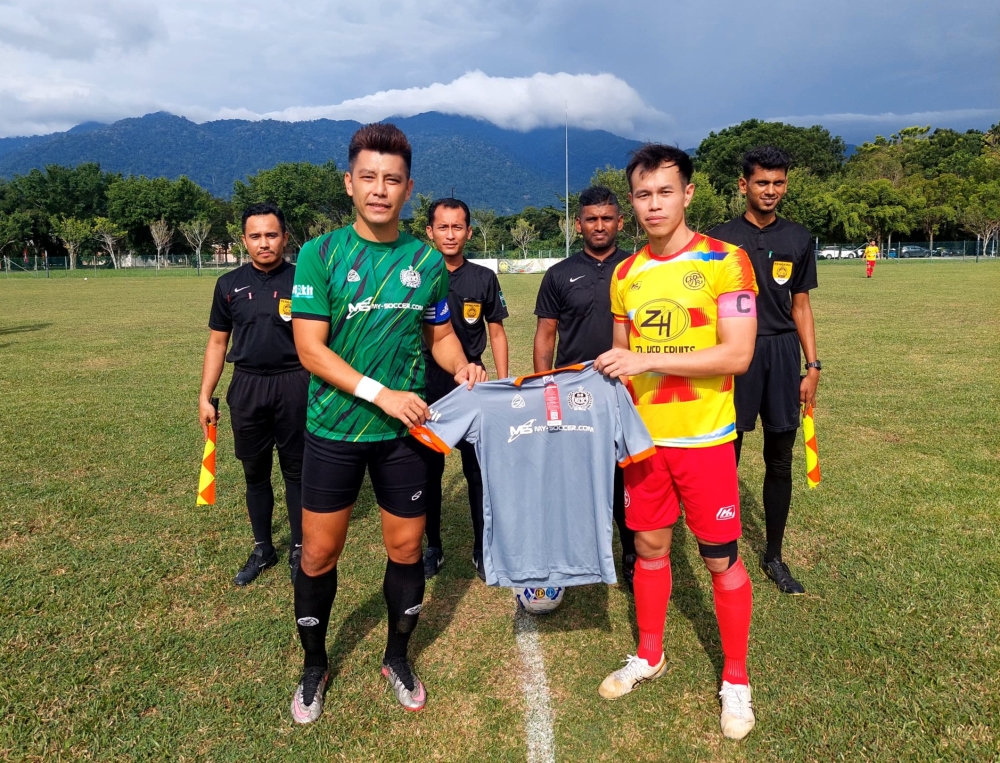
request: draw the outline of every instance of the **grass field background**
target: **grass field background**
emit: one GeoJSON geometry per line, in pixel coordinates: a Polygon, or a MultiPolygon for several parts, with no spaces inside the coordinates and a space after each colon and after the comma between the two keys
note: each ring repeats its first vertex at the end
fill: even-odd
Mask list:
{"type": "MultiPolygon", "coordinates": [[[[292,591],[284,563],[243,591],[229,582],[252,545],[228,425],[220,428],[218,505],[194,507],[201,446],[196,400],[213,279],[165,274],[116,279],[82,272],[60,279],[0,278],[0,616],[0,760],[524,760],[526,753],[512,597],[475,580],[464,486],[456,458],[450,458],[445,490],[446,566],[430,585],[414,643],[415,663],[430,692],[426,712],[411,716],[396,705],[378,673],[386,626],[381,589],[384,555],[373,498],[365,491],[353,518],[328,640],[334,675],[323,719],[309,728],[294,727],[287,709],[302,664],[292,618],[292,591]]],[[[709,580],[687,530],[674,535],[674,589],[665,636],[669,672],[614,704],[598,699],[596,685],[635,645],[632,599],[617,587],[591,586],[570,591],[562,609],[538,622],[554,710],[557,759],[671,761],[1000,760],[998,500],[1000,264],[947,262],[882,263],[869,281],[860,262],[822,263],[814,302],[823,372],[817,414],[823,484],[807,492],[799,442],[786,559],[808,589],[807,597],[781,597],[751,563],[755,602],[749,667],[758,715],[758,727],[744,743],[726,742],[718,731],[717,685],[721,662],[709,580]]],[[[513,372],[529,371],[534,299],[540,276],[505,276],[513,372]]],[[[747,436],[741,473],[746,558],[762,549],[760,435],[747,436]]],[[[280,509],[274,517],[283,561],[288,529],[280,509]]]]}

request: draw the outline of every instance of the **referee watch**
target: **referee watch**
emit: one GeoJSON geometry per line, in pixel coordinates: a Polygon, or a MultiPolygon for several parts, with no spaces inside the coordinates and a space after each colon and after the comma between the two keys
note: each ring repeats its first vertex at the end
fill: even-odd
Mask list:
{"type": "Polygon", "coordinates": [[[814,361],[805,364],[805,368],[806,370],[814,368],[818,371],[822,371],[822,365],[818,359],[814,361]]]}

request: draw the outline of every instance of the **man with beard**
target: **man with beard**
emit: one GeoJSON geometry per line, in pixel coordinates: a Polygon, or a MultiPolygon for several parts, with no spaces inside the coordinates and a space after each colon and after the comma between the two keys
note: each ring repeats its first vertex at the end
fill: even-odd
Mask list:
{"type": "Polygon", "coordinates": [[[750,257],[759,289],[757,334],[753,360],[747,372],[735,379],[735,401],[737,416],[736,456],[739,461],[744,432],[753,431],[759,414],[763,430],[763,457],[765,465],[763,497],[766,531],[766,548],[760,559],[761,568],[783,594],[802,595],[805,587],[792,576],[782,557],[783,538],[791,504],[793,451],[802,406],[814,406],[821,365],[817,357],[814,320],[808,291],[817,287],[816,263],[809,231],[800,225],[776,216],[776,209],[787,189],[788,154],[778,148],[762,145],[745,154],[739,186],[747,201],[747,213],[710,231],[710,236],[741,247],[750,257]],[[800,347],[805,356],[805,376],[800,376],[800,347]]]}
{"type": "MultiPolygon", "coordinates": [[[[602,186],[592,186],[581,192],[575,224],[584,241],[583,249],[546,271],[536,299],[535,313],[538,318],[534,340],[533,363],[535,372],[591,361],[612,348],[614,320],[611,311],[610,284],[614,269],[631,254],[617,247],[616,237],[624,224],[617,197],[611,190],[602,186]],[[553,360],[557,337],[558,347],[553,360]]],[[[622,547],[622,576],[627,586],[631,588],[636,558],[633,532],[625,525],[623,470],[616,466],[614,488],[613,517],[618,528],[622,547]]]]}

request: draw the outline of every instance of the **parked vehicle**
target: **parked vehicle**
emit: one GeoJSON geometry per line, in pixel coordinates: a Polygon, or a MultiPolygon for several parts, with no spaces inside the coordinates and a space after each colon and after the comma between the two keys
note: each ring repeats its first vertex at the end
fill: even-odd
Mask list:
{"type": "Polygon", "coordinates": [[[924,247],[913,245],[902,246],[900,253],[900,258],[923,258],[932,256],[932,252],[924,247]]]}

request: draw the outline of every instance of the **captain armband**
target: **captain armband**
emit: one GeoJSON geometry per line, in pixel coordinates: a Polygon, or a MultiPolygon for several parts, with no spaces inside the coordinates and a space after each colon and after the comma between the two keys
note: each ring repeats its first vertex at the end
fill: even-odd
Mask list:
{"type": "Polygon", "coordinates": [[[743,291],[731,292],[720,295],[718,301],[718,318],[757,318],[755,293],[751,290],[743,291]]]}

